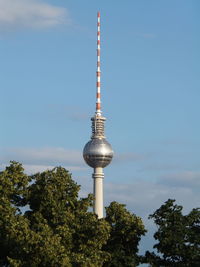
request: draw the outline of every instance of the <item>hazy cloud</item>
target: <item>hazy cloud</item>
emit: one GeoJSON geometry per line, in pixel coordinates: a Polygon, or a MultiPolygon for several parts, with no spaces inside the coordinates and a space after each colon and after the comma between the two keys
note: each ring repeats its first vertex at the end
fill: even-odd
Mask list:
{"type": "Polygon", "coordinates": [[[174,173],[163,176],[162,175],[161,179],[158,181],[163,184],[167,184],[168,186],[177,187],[182,187],[193,188],[198,190],[200,187],[200,172],[198,171],[183,171],[185,172],[174,173]]]}
{"type": "Polygon", "coordinates": [[[77,150],[72,150],[66,149],[59,147],[46,147],[42,148],[8,148],[0,150],[0,161],[4,164],[8,164],[10,160],[14,160],[23,163],[25,167],[29,170],[41,171],[47,168],[52,168],[56,166],[61,166],[65,167],[70,170],[82,170],[86,168],[82,156],[82,152],[77,150]]]}
{"type": "MultiPolygon", "coordinates": [[[[20,147],[18,148],[10,148],[0,149],[0,161],[4,164],[8,164],[10,160],[14,160],[22,163],[37,171],[37,169],[42,170],[46,168],[60,165],[64,167],[71,168],[71,170],[81,170],[87,167],[84,162],[82,155],[82,151],[66,149],[61,147],[54,147],[26,148],[20,147]]],[[[113,163],[121,163],[129,161],[140,161],[144,160],[147,156],[140,154],[126,152],[128,153],[116,153],[113,160],[113,163]]]]}
{"type": "MultiPolygon", "coordinates": [[[[38,165],[30,165],[26,164],[22,166],[24,167],[26,173],[29,174],[34,174],[38,172],[42,172],[47,170],[51,170],[56,167],[54,166],[38,165]]],[[[69,165],[65,166],[61,166],[63,167],[70,171],[70,172],[75,171],[85,171],[86,167],[72,166],[68,166],[69,165]]]]}
{"type": "Polygon", "coordinates": [[[65,23],[66,24],[70,24],[71,22],[67,9],[61,7],[57,7],[53,5],[45,3],[44,1],[30,0],[0,0],[0,29],[5,29],[28,28],[47,28],[61,24],[65,23]]]}
{"type": "Polygon", "coordinates": [[[143,160],[147,158],[147,155],[142,154],[138,153],[127,152],[123,153],[124,152],[120,153],[115,153],[113,160],[113,162],[118,162],[116,163],[120,162],[135,161],[139,161],[143,160]]]}
{"type": "Polygon", "coordinates": [[[151,163],[147,165],[142,166],[142,168],[138,170],[141,172],[148,171],[148,172],[155,171],[172,171],[182,168],[182,165],[181,164],[169,163],[163,163],[157,162],[159,163],[152,162],[154,163],[151,163]]]}
{"type": "Polygon", "coordinates": [[[88,110],[83,109],[78,106],[74,105],[62,105],[50,104],[52,105],[48,105],[48,113],[51,117],[52,118],[57,120],[58,118],[58,117],[66,120],[66,118],[70,119],[72,121],[82,121],[89,120],[91,117],[92,112],[91,114],[88,110]]]}
{"type": "Polygon", "coordinates": [[[156,209],[168,199],[171,198],[175,199],[188,210],[199,205],[200,200],[199,193],[191,188],[183,187],[182,186],[178,187],[172,187],[167,184],[163,184],[160,182],[155,182],[149,181],[141,180],[135,182],[131,184],[119,184],[109,183],[105,184],[105,196],[107,196],[107,201],[109,202],[115,200],[125,204],[127,204],[128,208],[144,218],[147,218],[150,213],[156,209]]]}

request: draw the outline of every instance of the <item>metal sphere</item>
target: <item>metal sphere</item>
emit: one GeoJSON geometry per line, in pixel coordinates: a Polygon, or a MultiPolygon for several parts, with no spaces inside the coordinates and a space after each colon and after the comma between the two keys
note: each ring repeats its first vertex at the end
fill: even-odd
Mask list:
{"type": "Polygon", "coordinates": [[[111,145],[107,142],[105,138],[99,139],[101,138],[93,138],[86,144],[83,151],[83,155],[84,159],[89,166],[94,168],[98,167],[102,167],[103,168],[110,164],[111,161],[113,156],[113,151],[111,145]]]}

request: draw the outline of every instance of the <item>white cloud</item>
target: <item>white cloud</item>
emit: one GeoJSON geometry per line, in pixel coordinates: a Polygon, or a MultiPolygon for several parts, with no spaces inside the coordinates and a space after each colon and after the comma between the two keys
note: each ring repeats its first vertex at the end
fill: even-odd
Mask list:
{"type": "Polygon", "coordinates": [[[170,198],[175,199],[188,210],[199,205],[200,198],[199,193],[192,189],[193,188],[178,186],[180,187],[171,187],[171,185],[154,182],[141,180],[135,182],[131,184],[117,184],[111,183],[105,184],[105,196],[107,196],[107,201],[108,203],[114,200],[118,201],[122,203],[127,204],[128,208],[137,214],[143,217],[143,218],[147,218],[150,213],[154,211],[162,205],[166,200],[170,198]]]}
{"type": "MultiPolygon", "coordinates": [[[[42,172],[47,170],[51,170],[56,166],[50,165],[51,166],[45,165],[32,165],[27,164],[23,165],[24,168],[26,173],[29,174],[34,174],[38,172],[42,172]]],[[[85,167],[73,166],[61,166],[63,167],[70,171],[70,172],[73,171],[84,171],[85,169],[85,167]]]]}
{"type": "MultiPolygon", "coordinates": [[[[30,165],[27,164],[23,165],[23,167],[24,168],[26,173],[30,175],[31,174],[38,173],[36,172],[41,172],[46,170],[50,170],[54,168],[55,166],[39,165],[30,165]]],[[[8,166],[8,164],[1,164],[0,167],[1,169],[5,169],[6,166],[8,166]]]]}
{"type": "Polygon", "coordinates": [[[67,9],[61,7],[57,7],[43,2],[38,0],[0,0],[0,29],[4,29],[29,28],[47,28],[61,24],[65,23],[66,24],[70,24],[71,21],[68,13],[67,9]]]}
{"type": "Polygon", "coordinates": [[[200,188],[200,172],[198,171],[183,171],[185,172],[173,173],[168,175],[162,176],[159,182],[163,184],[167,184],[172,187],[185,187],[189,188],[198,189],[200,188]]]}
{"type": "Polygon", "coordinates": [[[156,171],[172,171],[182,168],[182,165],[180,164],[175,163],[155,162],[151,162],[153,163],[145,164],[139,169],[140,172],[149,171],[147,172],[156,171]]]}
{"type": "Polygon", "coordinates": [[[148,159],[148,156],[143,154],[129,152],[123,153],[118,153],[116,152],[113,159],[113,162],[117,162],[117,163],[121,162],[134,161],[141,161],[146,159],[147,157],[148,159]]]}
{"type": "Polygon", "coordinates": [[[0,160],[2,168],[8,165],[10,160],[18,161],[18,162],[22,163],[25,169],[28,173],[32,173],[45,170],[46,169],[51,169],[57,166],[62,166],[70,171],[74,171],[74,170],[78,171],[87,169],[82,156],[82,152],[77,150],[72,150],[66,149],[59,147],[45,147],[43,148],[8,148],[0,150],[0,160]]]}
{"type": "MultiPolygon", "coordinates": [[[[4,163],[13,160],[20,162],[24,164],[33,165],[37,165],[50,166],[61,165],[66,166],[66,164],[81,166],[84,164],[85,167],[84,161],[82,155],[82,151],[66,149],[61,147],[52,147],[30,148],[26,148],[20,147],[18,148],[8,148],[0,149],[0,161],[4,163]]],[[[114,158],[114,163],[125,162],[135,160],[141,161],[147,158],[145,155],[134,153],[117,153],[114,158]]]]}

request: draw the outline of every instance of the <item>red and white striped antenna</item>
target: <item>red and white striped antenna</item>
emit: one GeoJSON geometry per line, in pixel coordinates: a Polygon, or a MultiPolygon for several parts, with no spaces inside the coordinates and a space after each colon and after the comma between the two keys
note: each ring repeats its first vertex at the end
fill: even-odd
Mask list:
{"type": "Polygon", "coordinates": [[[98,12],[97,15],[97,64],[96,81],[96,85],[97,89],[96,96],[96,114],[101,116],[101,84],[100,77],[101,79],[100,62],[100,12],[98,12]]]}

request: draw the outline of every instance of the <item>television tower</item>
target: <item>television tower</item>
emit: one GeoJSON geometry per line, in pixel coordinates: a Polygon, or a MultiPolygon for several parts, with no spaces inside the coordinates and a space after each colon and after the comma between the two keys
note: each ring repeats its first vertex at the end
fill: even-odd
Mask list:
{"type": "Polygon", "coordinates": [[[104,134],[104,123],[106,118],[102,116],[101,105],[101,86],[100,79],[101,75],[100,66],[100,12],[98,12],[97,17],[97,65],[96,80],[97,78],[96,85],[97,89],[96,96],[96,111],[94,115],[91,119],[92,123],[92,134],[91,139],[85,146],[83,152],[83,156],[85,161],[88,165],[94,169],[93,176],[92,174],[94,184],[93,191],[94,195],[94,199],[93,210],[97,214],[98,218],[103,218],[103,179],[104,177],[103,168],[110,164],[113,156],[113,151],[111,145],[108,143],[104,134]]]}

